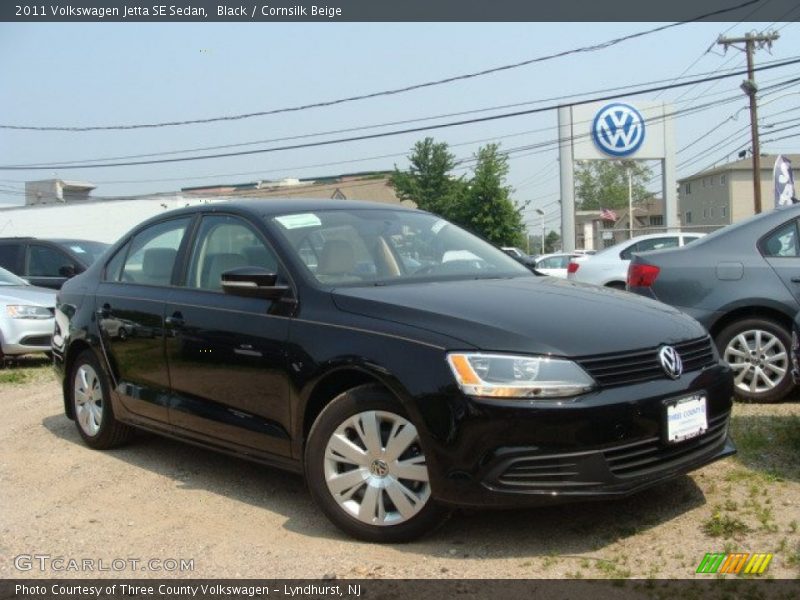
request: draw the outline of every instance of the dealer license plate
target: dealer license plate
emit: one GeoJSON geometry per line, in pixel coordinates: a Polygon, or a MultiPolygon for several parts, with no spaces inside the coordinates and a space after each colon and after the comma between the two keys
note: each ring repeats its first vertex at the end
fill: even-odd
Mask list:
{"type": "Polygon", "coordinates": [[[694,395],[677,400],[674,404],[667,405],[667,442],[675,443],[702,435],[708,428],[707,422],[706,399],[704,395],[694,395]]]}

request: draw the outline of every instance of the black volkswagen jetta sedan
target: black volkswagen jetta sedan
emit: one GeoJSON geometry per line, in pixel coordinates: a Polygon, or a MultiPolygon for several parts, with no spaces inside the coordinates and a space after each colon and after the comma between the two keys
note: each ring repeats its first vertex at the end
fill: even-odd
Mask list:
{"type": "Polygon", "coordinates": [[[538,277],[497,248],[433,215],[401,207],[361,202],[285,200],[214,203],[167,213],[137,226],[84,273],[68,281],[59,293],[53,349],[63,380],[65,410],[88,445],[102,450],[126,442],[136,427],[303,473],[313,496],[326,515],[348,534],[370,541],[407,541],[430,530],[452,507],[507,507],[559,501],[620,497],[734,453],[728,434],[733,379],[703,328],[693,319],[666,305],[615,290],[538,277]]]}

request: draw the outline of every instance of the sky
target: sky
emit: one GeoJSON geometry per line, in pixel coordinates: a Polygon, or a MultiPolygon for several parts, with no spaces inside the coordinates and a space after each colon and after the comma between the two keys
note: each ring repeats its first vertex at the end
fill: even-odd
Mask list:
{"type": "MultiPolygon", "coordinates": [[[[2,23],[0,31],[0,123],[18,125],[81,126],[145,123],[206,118],[295,106],[386,90],[468,73],[604,41],[660,25],[651,23],[217,23],[183,24],[102,23],[20,24],[2,23]]],[[[268,140],[408,120],[564,96],[587,97],[593,91],[653,81],[705,75],[744,66],[744,54],[732,48],[726,54],[714,42],[720,34],[740,35],[753,30],[778,29],[781,37],[771,49],[757,52],[756,64],[798,56],[794,43],[800,24],[790,21],[771,23],[690,23],[604,49],[420,90],[307,110],[218,123],[121,131],[51,132],[0,130],[0,165],[70,162],[268,140]]],[[[406,167],[408,151],[426,134],[449,144],[458,158],[470,159],[481,145],[496,140],[507,150],[556,139],[556,111],[450,128],[319,147],[181,163],[90,169],[0,171],[0,205],[23,204],[24,180],[56,178],[94,182],[96,196],[118,196],[172,191],[191,186],[320,176],[406,167]]],[[[747,99],[739,88],[742,76],[637,98],[672,101],[679,110],[740,95],[729,103],[675,118],[679,178],[731,159],[748,139],[747,99]]],[[[511,153],[509,183],[515,188],[513,199],[527,204],[526,219],[534,228],[540,223],[536,208],[544,210],[547,227],[557,227],[559,187],[556,148],[511,153]]],[[[761,95],[762,152],[800,152],[799,137],[770,142],[770,131],[800,117],[800,84],[761,95]]],[[[800,75],[800,64],[756,73],[761,88],[800,75]]],[[[370,129],[364,133],[456,120],[464,116],[370,129]]],[[[233,151],[287,144],[297,140],[229,148],[233,151]]],[[[525,109],[529,105],[468,115],[475,116],[525,109]]],[[[301,141],[343,137],[353,133],[310,138],[301,141]]]]}

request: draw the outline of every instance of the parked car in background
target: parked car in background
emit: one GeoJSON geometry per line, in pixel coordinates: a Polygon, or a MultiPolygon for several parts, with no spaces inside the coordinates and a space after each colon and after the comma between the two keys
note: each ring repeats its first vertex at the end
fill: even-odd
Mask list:
{"type": "Polygon", "coordinates": [[[627,289],[672,305],[694,317],[710,331],[722,356],[734,370],[736,395],[742,399],[766,402],[780,401],[791,391],[790,356],[792,323],[800,308],[800,239],[798,235],[799,205],[784,209],[769,211],[714,232],[684,249],[655,252],[635,257],[630,266],[627,289]]]}
{"type": "Polygon", "coordinates": [[[40,352],[49,352],[51,348],[51,339],[54,328],[54,313],[56,293],[52,290],[35,287],[22,279],[0,267],[0,359],[9,356],[40,352]]]}
{"type": "Polygon", "coordinates": [[[126,442],[135,426],[305,474],[320,510],[349,535],[375,542],[407,541],[429,531],[452,506],[501,507],[625,496],[734,453],[728,434],[733,379],[701,325],[679,311],[632,294],[593,289],[534,274],[495,247],[437,216],[403,207],[357,201],[256,199],[196,206],[166,213],[137,226],[86,272],[67,282],[59,293],[53,348],[55,364],[63,376],[64,410],[88,446],[103,450],[126,442]],[[118,335],[120,323],[132,327],[124,341],[118,335]],[[400,258],[414,256],[414,268],[400,258]]]}
{"type": "Polygon", "coordinates": [[[109,245],[101,242],[82,240],[56,239],[41,239],[29,237],[0,238],[0,267],[24,278],[33,285],[57,289],[69,278],[86,270],[105,250],[109,245]]]}
{"type": "Polygon", "coordinates": [[[572,260],[568,268],[567,279],[625,290],[629,263],[634,253],[667,248],[673,248],[682,246],[698,239],[705,234],[699,233],[663,233],[638,236],[602,250],[593,255],[580,256],[572,260]]]}
{"type": "Polygon", "coordinates": [[[519,262],[529,267],[533,266],[537,257],[535,256],[528,255],[518,248],[514,247],[502,247],[501,250],[519,262]]]}
{"type": "Polygon", "coordinates": [[[552,254],[547,254],[537,257],[533,264],[534,269],[540,274],[547,275],[564,279],[567,277],[567,268],[571,260],[582,255],[574,253],[554,253],[552,254]]]}

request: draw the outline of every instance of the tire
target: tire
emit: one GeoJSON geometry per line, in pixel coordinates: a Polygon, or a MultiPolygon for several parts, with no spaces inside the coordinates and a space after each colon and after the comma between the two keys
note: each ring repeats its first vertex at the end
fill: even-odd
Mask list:
{"type": "Polygon", "coordinates": [[[117,421],[113,413],[106,373],[101,367],[93,351],[85,350],[77,358],[70,372],[69,394],[76,425],[79,433],[86,444],[92,448],[101,450],[114,448],[125,443],[132,437],[134,429],[117,421]]]}
{"type": "Polygon", "coordinates": [[[338,396],[325,407],[315,421],[308,436],[304,458],[306,478],[313,498],[331,521],[347,534],[367,542],[398,543],[411,541],[431,531],[444,520],[447,513],[433,500],[424,455],[416,429],[397,400],[383,388],[373,385],[365,385],[350,390],[338,396]],[[407,477],[397,477],[401,467],[407,477]],[[392,440],[398,445],[392,449],[392,440]],[[370,423],[377,427],[369,428],[370,423]]]}
{"type": "Polygon", "coordinates": [[[123,327],[120,327],[118,331],[118,336],[120,341],[123,342],[127,340],[128,338],[128,334],[127,330],[123,327]]]}
{"type": "Polygon", "coordinates": [[[790,357],[791,339],[790,332],[782,325],[770,319],[758,318],[748,318],[733,323],[724,328],[716,337],[716,344],[722,357],[734,370],[734,392],[737,399],[750,402],[772,403],[781,401],[793,388],[790,357]]]}

